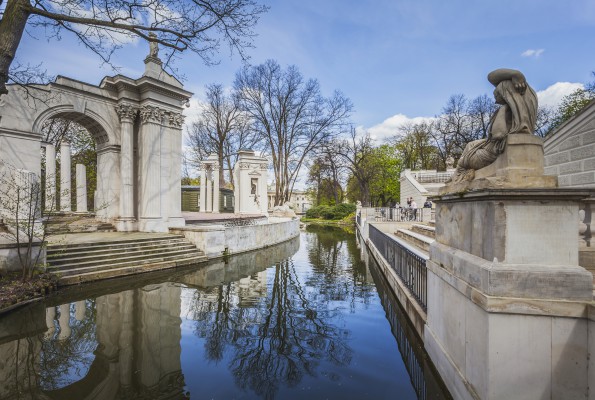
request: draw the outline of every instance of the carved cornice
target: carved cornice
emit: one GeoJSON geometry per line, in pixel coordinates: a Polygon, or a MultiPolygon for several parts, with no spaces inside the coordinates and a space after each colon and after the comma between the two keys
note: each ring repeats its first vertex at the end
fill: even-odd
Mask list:
{"type": "Polygon", "coordinates": [[[240,163],[240,169],[244,169],[263,170],[267,170],[268,168],[268,164],[266,163],[255,163],[244,162],[240,163]]]}
{"type": "Polygon", "coordinates": [[[249,169],[250,167],[250,163],[240,163],[240,169],[249,169]]]}
{"type": "Polygon", "coordinates": [[[133,121],[135,118],[139,110],[139,108],[127,103],[122,103],[120,104],[119,104],[115,107],[121,123],[122,122],[126,120],[129,121],[133,121]]]}
{"type": "Polygon", "coordinates": [[[142,123],[148,123],[150,122],[160,124],[162,123],[166,112],[158,107],[144,105],[146,106],[141,106],[140,113],[142,123]]]}

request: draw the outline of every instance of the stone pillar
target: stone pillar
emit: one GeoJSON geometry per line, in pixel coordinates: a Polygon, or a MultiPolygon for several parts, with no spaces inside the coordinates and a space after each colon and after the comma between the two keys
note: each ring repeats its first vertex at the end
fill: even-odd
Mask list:
{"type": "Polygon", "coordinates": [[[182,158],[182,129],[184,118],[181,113],[169,112],[168,117],[169,126],[168,133],[170,144],[170,161],[169,192],[169,210],[168,227],[178,227],[185,226],[185,221],[182,215],[181,204],[181,180],[182,158]]]}
{"type": "MultiPolygon", "coordinates": [[[[430,246],[430,258],[427,262],[427,323],[424,330],[424,346],[455,399],[583,398],[590,391],[587,372],[593,344],[589,344],[593,279],[591,274],[578,265],[577,217],[579,200],[589,194],[585,189],[527,188],[495,188],[462,192],[448,192],[433,199],[436,205],[436,241],[430,246]]],[[[529,185],[532,180],[525,178],[521,181],[529,185]]]]}
{"type": "Polygon", "coordinates": [[[55,331],[55,322],[54,322],[56,314],[56,308],[54,307],[50,307],[46,308],[46,325],[48,329],[45,333],[44,336],[48,339],[52,337],[55,331]]]}
{"type": "Polygon", "coordinates": [[[80,213],[85,213],[88,211],[87,202],[87,190],[86,173],[86,169],[85,165],[81,164],[76,164],[76,202],[77,206],[76,211],[80,213]]]}
{"type": "Polygon", "coordinates": [[[60,152],[61,160],[61,167],[60,169],[61,173],[60,182],[61,180],[60,195],[60,211],[71,211],[71,150],[70,143],[65,140],[63,140],[61,144],[60,152]]]}
{"type": "Polygon", "coordinates": [[[203,165],[201,166],[200,175],[200,212],[206,212],[206,172],[205,168],[207,168],[203,165]]]}
{"type": "Polygon", "coordinates": [[[212,212],[213,208],[211,207],[213,206],[212,201],[213,200],[212,195],[212,180],[210,176],[213,172],[212,168],[206,173],[207,177],[205,182],[206,184],[206,212],[212,212]]]}
{"type": "Polygon", "coordinates": [[[219,167],[217,164],[213,164],[213,187],[212,212],[215,213],[219,213],[219,196],[220,192],[219,187],[219,167]]]}
{"type": "Polygon", "coordinates": [[[45,151],[46,159],[46,166],[45,170],[46,178],[46,188],[45,207],[46,211],[52,212],[57,210],[56,197],[56,153],[55,146],[51,144],[46,144],[45,151]]]}
{"type": "Polygon", "coordinates": [[[141,176],[139,190],[139,230],[147,232],[164,232],[168,230],[163,222],[161,211],[161,136],[162,124],[164,113],[159,107],[149,106],[142,106],[140,113],[142,123],[139,135],[139,147],[140,157],[139,167],[141,176]]]}
{"type": "Polygon", "coordinates": [[[119,218],[117,224],[118,231],[133,231],[137,229],[136,219],[134,213],[134,172],[133,168],[134,148],[134,121],[139,109],[129,104],[119,104],[116,108],[120,121],[121,142],[120,155],[120,187],[119,218]]]}

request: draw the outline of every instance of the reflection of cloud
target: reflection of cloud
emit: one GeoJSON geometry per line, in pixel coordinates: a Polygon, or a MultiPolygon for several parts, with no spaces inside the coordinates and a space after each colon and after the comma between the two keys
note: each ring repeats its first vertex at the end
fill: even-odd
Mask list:
{"type": "Polygon", "coordinates": [[[392,116],[386,119],[381,123],[368,128],[358,127],[358,131],[363,130],[369,132],[372,138],[377,141],[381,141],[397,134],[400,128],[408,124],[417,124],[425,122],[428,123],[433,121],[434,117],[414,117],[412,118],[400,113],[392,116]]]}
{"type": "Polygon", "coordinates": [[[540,57],[541,53],[542,55],[544,51],[544,49],[529,49],[520,54],[523,57],[532,57],[536,58],[540,57]]]}
{"type": "Polygon", "coordinates": [[[548,107],[556,109],[560,103],[563,97],[570,94],[578,89],[582,89],[584,87],[582,83],[561,82],[557,82],[545,89],[537,92],[538,100],[540,107],[548,107]]]}

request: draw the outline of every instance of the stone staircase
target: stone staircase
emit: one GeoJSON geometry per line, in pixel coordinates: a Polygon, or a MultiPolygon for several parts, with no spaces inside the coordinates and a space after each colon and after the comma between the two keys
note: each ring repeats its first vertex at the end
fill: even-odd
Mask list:
{"type": "Polygon", "coordinates": [[[198,250],[181,235],[163,234],[157,234],[153,236],[131,239],[106,240],[87,243],[61,244],[48,245],[47,250],[48,271],[59,275],[59,285],[68,285],[104,279],[198,263],[208,260],[203,252],[198,250]]]}
{"type": "Polygon", "coordinates": [[[95,220],[95,215],[91,213],[85,214],[77,214],[69,213],[67,214],[55,214],[50,216],[45,223],[45,228],[48,234],[86,233],[93,232],[115,232],[116,230],[112,224],[95,220]]]}
{"type": "Polygon", "coordinates": [[[397,230],[394,235],[401,239],[402,239],[419,250],[427,255],[429,252],[430,244],[435,241],[435,228],[432,224],[428,225],[420,224],[414,224],[408,229],[402,228],[397,230]]]}

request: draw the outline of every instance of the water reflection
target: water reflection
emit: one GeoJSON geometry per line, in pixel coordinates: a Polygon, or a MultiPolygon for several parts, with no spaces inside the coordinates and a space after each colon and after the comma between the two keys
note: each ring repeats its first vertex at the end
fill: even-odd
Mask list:
{"type": "Polygon", "coordinates": [[[200,267],[105,282],[65,291],[59,296],[0,318],[0,399],[81,399],[296,398],[442,398],[420,344],[415,340],[391,294],[360,258],[359,250],[353,233],[311,226],[299,239],[271,248],[209,263],[200,267]]]}

